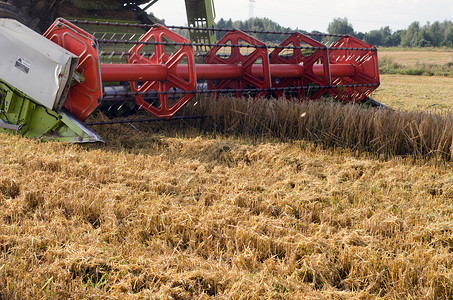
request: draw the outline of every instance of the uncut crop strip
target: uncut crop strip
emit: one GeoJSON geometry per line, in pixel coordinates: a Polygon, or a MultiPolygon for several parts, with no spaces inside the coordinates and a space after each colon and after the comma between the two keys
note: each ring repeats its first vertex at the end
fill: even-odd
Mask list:
{"type": "Polygon", "coordinates": [[[221,133],[254,137],[267,136],[287,140],[307,139],[326,146],[348,148],[353,150],[370,152],[387,157],[396,155],[437,158],[449,160],[453,158],[452,150],[453,132],[453,117],[449,114],[440,114],[417,111],[398,111],[387,109],[368,108],[354,104],[345,105],[331,101],[304,102],[300,103],[282,100],[250,100],[225,97],[216,101],[200,98],[197,105],[188,107],[184,113],[211,116],[203,121],[206,128],[210,128],[221,133]]]}

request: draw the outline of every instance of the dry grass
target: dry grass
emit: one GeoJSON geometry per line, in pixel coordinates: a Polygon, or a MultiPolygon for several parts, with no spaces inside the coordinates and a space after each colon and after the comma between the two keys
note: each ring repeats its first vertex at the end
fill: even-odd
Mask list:
{"type": "Polygon", "coordinates": [[[403,66],[410,67],[414,67],[421,64],[440,65],[444,65],[449,63],[453,63],[453,50],[444,48],[379,48],[378,51],[379,59],[382,60],[388,59],[393,60],[397,63],[403,66]]]}
{"type": "MultiPolygon", "coordinates": [[[[211,119],[170,123],[134,124],[137,130],[128,125],[92,126],[107,141],[106,145],[70,145],[50,142],[46,143],[1,134],[0,179],[0,299],[368,299],[453,299],[453,176],[451,171],[452,119],[448,111],[450,95],[444,98],[432,100],[445,106],[443,110],[432,112],[366,109],[353,105],[344,106],[329,102],[296,104],[283,101],[250,101],[223,99],[217,102],[198,100],[185,113],[210,114],[211,119]]],[[[390,105],[389,90],[404,97],[405,87],[396,87],[396,81],[413,79],[383,76],[383,87],[374,98],[390,105]]],[[[406,107],[428,108],[428,102],[414,94],[406,107]]]]}
{"type": "Polygon", "coordinates": [[[384,48],[379,50],[379,69],[381,74],[390,74],[439,76],[444,76],[453,77],[453,52],[451,49],[441,48],[434,48],[430,49],[422,48],[384,48]]]}
{"type": "Polygon", "coordinates": [[[450,100],[453,99],[453,78],[449,77],[408,76],[394,75],[381,75],[381,85],[372,95],[373,98],[395,109],[416,110],[426,110],[434,112],[451,111],[453,108],[453,102],[450,100]]]}
{"type": "Polygon", "coordinates": [[[323,150],[310,143],[251,143],[244,139],[195,137],[187,130],[185,138],[154,133],[152,128],[140,125],[140,133],[127,126],[114,125],[99,129],[108,141],[106,146],[79,146],[39,142],[2,135],[0,146],[2,150],[0,184],[0,295],[1,299],[30,298],[65,299],[109,298],[118,299],[158,299],[229,298],[240,299],[279,298],[298,299],[368,299],[378,297],[393,299],[448,299],[453,296],[452,215],[453,180],[450,162],[413,162],[399,158],[382,161],[344,151],[323,150]]]}
{"type": "MultiPolygon", "coordinates": [[[[212,114],[218,129],[199,137],[210,121],[175,124],[137,124],[138,131],[127,125],[94,126],[108,144],[82,146],[39,142],[1,134],[0,183],[0,298],[87,299],[169,299],[217,298],[250,299],[270,298],[281,299],[368,299],[381,297],[388,299],[451,299],[453,295],[453,238],[452,207],[453,189],[452,164],[442,159],[433,160],[396,157],[378,160],[375,155],[340,149],[333,151],[332,145],[345,142],[362,145],[369,138],[356,132],[364,126],[374,138],[400,139],[404,134],[388,133],[386,128],[411,119],[416,123],[401,131],[408,135],[412,130],[426,130],[432,122],[440,124],[449,118],[426,114],[367,110],[354,106],[341,106],[331,103],[297,105],[281,101],[264,103],[227,99],[214,104],[198,102],[192,109],[204,109],[212,114]],[[277,142],[283,136],[300,134],[316,141],[319,146],[309,141],[277,142]]],[[[424,151],[428,139],[422,133],[424,144],[386,145],[400,150],[407,147],[424,151]]]]}
{"type": "Polygon", "coordinates": [[[448,114],[441,115],[434,113],[411,111],[396,111],[388,109],[370,109],[357,105],[345,105],[330,101],[305,102],[301,103],[287,101],[283,99],[275,100],[264,99],[260,100],[249,100],[230,98],[224,98],[215,102],[209,99],[199,99],[196,106],[188,107],[189,115],[207,115],[211,117],[202,125],[210,131],[216,130],[221,133],[254,137],[268,136],[282,140],[309,140],[330,148],[346,148],[355,151],[372,153],[380,157],[387,157],[398,155],[442,159],[452,159],[453,123],[453,117],[448,114]]]}

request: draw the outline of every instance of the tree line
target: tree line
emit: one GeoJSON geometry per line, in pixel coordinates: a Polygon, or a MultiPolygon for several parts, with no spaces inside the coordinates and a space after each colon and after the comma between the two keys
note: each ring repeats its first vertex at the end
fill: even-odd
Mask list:
{"type": "Polygon", "coordinates": [[[422,26],[419,22],[413,22],[407,29],[399,30],[393,32],[388,26],[382,27],[378,30],[373,30],[367,33],[358,32],[354,31],[352,24],[349,23],[347,18],[336,18],[328,25],[328,33],[341,34],[349,34],[376,46],[384,46],[391,47],[395,46],[410,47],[453,47],[453,22],[448,20],[441,22],[437,21],[433,23],[428,23],[422,26]]]}
{"type": "MultiPolygon", "coordinates": [[[[269,32],[278,32],[285,33],[297,31],[290,28],[286,28],[271,20],[267,18],[253,18],[243,21],[232,21],[232,19],[226,20],[222,18],[216,23],[216,28],[221,29],[230,29],[234,28],[242,30],[262,31],[269,32]]],[[[260,40],[270,42],[281,42],[288,36],[283,34],[257,33],[252,35],[260,40]]],[[[223,37],[226,33],[226,31],[218,31],[217,34],[217,38],[218,40],[223,37]]]]}
{"type": "MultiPolygon", "coordinates": [[[[345,18],[335,18],[328,25],[327,33],[332,34],[349,34],[375,46],[396,47],[396,46],[409,47],[453,47],[453,22],[448,20],[441,22],[437,21],[433,23],[429,23],[422,25],[418,22],[413,22],[407,29],[392,31],[388,25],[379,29],[364,33],[355,31],[352,24],[345,18]]],[[[267,18],[254,18],[244,21],[236,21],[220,19],[215,26],[221,29],[227,29],[236,28],[242,30],[250,30],[287,33],[297,31],[304,33],[308,33],[306,31],[284,27],[273,21],[267,18]]],[[[253,35],[262,41],[273,42],[281,42],[288,36],[283,34],[258,33],[253,35]]],[[[219,39],[226,33],[224,32],[217,32],[217,38],[219,39]]],[[[312,33],[320,33],[316,31],[312,33]]]]}

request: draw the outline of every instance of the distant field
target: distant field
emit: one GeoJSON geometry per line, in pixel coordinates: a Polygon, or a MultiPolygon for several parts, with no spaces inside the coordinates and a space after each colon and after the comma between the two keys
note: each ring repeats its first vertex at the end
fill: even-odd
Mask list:
{"type": "Polygon", "coordinates": [[[381,75],[381,86],[373,93],[372,98],[386,105],[396,109],[440,110],[447,110],[453,108],[453,78],[449,77],[429,76],[390,75],[381,75]]]}
{"type": "Polygon", "coordinates": [[[372,97],[378,101],[393,108],[400,109],[410,109],[437,111],[441,110],[443,111],[453,109],[453,78],[451,75],[453,63],[453,49],[435,49],[413,48],[409,49],[397,48],[382,48],[378,50],[379,61],[381,72],[381,86],[373,93],[372,97]],[[399,73],[420,74],[418,75],[387,74],[394,72],[399,73]],[[422,75],[429,75],[434,73],[448,76],[419,76],[422,75]]]}
{"type": "Polygon", "coordinates": [[[420,63],[441,65],[453,62],[453,49],[437,49],[413,48],[409,49],[397,48],[379,48],[378,50],[379,60],[389,58],[405,66],[413,66],[420,63]]]}
{"type": "Polygon", "coordinates": [[[382,49],[378,49],[379,63],[379,67],[381,74],[393,74],[412,75],[445,76],[453,77],[453,49],[417,48],[412,48],[408,49],[400,48],[384,48],[382,49]]]}

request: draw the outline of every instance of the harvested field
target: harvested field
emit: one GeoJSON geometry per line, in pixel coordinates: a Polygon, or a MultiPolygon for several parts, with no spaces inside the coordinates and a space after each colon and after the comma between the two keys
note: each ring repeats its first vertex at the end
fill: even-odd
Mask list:
{"type": "MultiPolygon", "coordinates": [[[[69,145],[57,143],[42,143],[13,136],[1,135],[0,219],[0,299],[46,298],[164,299],[223,298],[246,299],[272,298],[297,299],[373,299],[449,299],[453,297],[452,213],[453,183],[451,156],[451,117],[427,114],[427,120],[445,128],[445,149],[437,153],[424,152],[425,141],[403,156],[392,156],[378,150],[344,149],[350,146],[337,143],[357,137],[357,129],[373,123],[366,114],[383,114],[383,110],[372,110],[329,103],[309,103],[283,122],[275,103],[269,102],[260,109],[231,99],[228,106],[218,102],[211,108],[212,120],[162,124],[113,125],[93,127],[106,139],[106,145],[69,145]],[[307,129],[303,140],[290,135],[305,132],[289,123],[302,118],[307,129]],[[344,120],[348,113],[358,119],[344,120]],[[207,128],[215,119],[216,129],[207,128]],[[322,131],[315,131],[314,123],[321,126],[322,131]],[[330,114],[332,122],[324,120],[330,114]]],[[[421,141],[421,132],[432,127],[420,121],[413,126],[415,134],[406,141],[421,141]]],[[[419,113],[393,112],[395,120],[417,120],[419,113]]],[[[200,103],[187,109],[208,111],[209,106],[200,103]]],[[[368,141],[386,140],[386,131],[368,141]]],[[[411,132],[403,130],[398,139],[411,132]]],[[[390,148],[399,145],[397,140],[390,148]]]]}
{"type": "Polygon", "coordinates": [[[417,76],[385,75],[381,75],[381,86],[373,93],[372,97],[382,103],[396,109],[414,110],[438,112],[450,112],[453,108],[453,77],[425,76],[417,76]]]}
{"type": "Polygon", "coordinates": [[[444,76],[453,77],[453,52],[451,49],[441,48],[384,48],[378,50],[380,74],[394,74],[413,75],[444,76]]]}
{"type": "Polygon", "coordinates": [[[441,65],[453,63],[453,50],[444,48],[378,48],[379,59],[381,60],[390,59],[404,66],[414,67],[416,65],[420,64],[441,65]]]}

